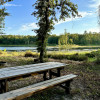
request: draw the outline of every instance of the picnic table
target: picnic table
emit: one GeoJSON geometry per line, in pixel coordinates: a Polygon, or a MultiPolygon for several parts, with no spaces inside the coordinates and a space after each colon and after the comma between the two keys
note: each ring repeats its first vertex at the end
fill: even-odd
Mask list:
{"type": "Polygon", "coordinates": [[[0,70],[0,93],[3,93],[8,91],[8,81],[16,80],[18,79],[27,77],[32,76],[39,74],[43,74],[43,78],[44,80],[51,79],[52,77],[52,75],[59,77],[61,73],[61,71],[64,67],[64,66],[68,65],[68,64],[57,62],[47,62],[45,63],[34,64],[19,66],[14,67],[2,68],[0,70]],[[56,73],[52,71],[52,69],[56,69],[57,71],[56,73]],[[47,78],[47,71],[49,74],[49,78],[47,78]]]}

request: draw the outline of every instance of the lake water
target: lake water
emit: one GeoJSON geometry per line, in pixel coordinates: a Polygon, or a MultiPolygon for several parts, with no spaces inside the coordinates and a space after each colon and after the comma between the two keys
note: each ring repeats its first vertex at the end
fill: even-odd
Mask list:
{"type": "MultiPolygon", "coordinates": [[[[37,49],[36,51],[37,47],[0,47],[0,50],[2,50],[6,49],[6,51],[24,51],[28,50],[35,51],[36,53],[37,49]]],[[[66,51],[90,51],[100,49],[100,47],[98,48],[79,48],[67,49],[66,51]]],[[[59,48],[55,47],[49,47],[48,46],[47,51],[59,51],[59,48]]],[[[61,51],[65,51],[66,50],[62,49],[61,51]]]]}

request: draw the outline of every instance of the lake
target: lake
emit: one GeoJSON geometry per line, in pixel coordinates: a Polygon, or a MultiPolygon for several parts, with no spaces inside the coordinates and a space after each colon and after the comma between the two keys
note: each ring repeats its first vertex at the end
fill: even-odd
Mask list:
{"type": "MultiPolygon", "coordinates": [[[[2,50],[6,49],[6,51],[23,51],[30,50],[36,52],[37,50],[36,51],[37,47],[0,47],[0,50],[2,50]]],[[[84,47],[86,48],[77,48],[65,49],[67,50],[63,49],[60,51],[90,51],[100,49],[100,47],[90,47],[92,48],[86,47],[88,48],[84,47]]],[[[57,47],[47,47],[47,51],[59,51],[59,48],[57,47]]]]}

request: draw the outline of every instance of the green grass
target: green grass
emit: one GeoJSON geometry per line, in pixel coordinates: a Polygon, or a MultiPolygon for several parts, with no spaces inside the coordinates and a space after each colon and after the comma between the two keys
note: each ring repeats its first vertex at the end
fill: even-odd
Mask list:
{"type": "Polygon", "coordinates": [[[54,87],[56,88],[51,89],[53,88],[46,90],[42,91],[44,92],[38,93],[36,94],[31,97],[30,97],[24,100],[26,100],[56,100],[57,97],[57,100],[63,100],[65,99],[62,97],[66,95],[64,90],[62,89],[57,88],[59,87],[54,87]],[[55,99],[54,99],[54,98],[55,98],[55,99]]]}
{"type": "Polygon", "coordinates": [[[95,62],[97,58],[95,57],[91,58],[88,58],[88,62],[95,62]]]}
{"type": "MultiPolygon", "coordinates": [[[[47,52],[47,56],[46,54],[45,58],[61,59],[60,60],[62,59],[80,61],[95,62],[97,59],[97,55],[100,55],[100,50],[96,51],[57,51],[47,52]]],[[[0,52],[0,56],[3,57],[10,57],[8,56],[13,57],[29,57],[38,58],[39,57],[39,53],[30,51],[30,50],[23,52],[6,52],[6,50],[2,51],[1,49],[0,52]]],[[[99,58],[98,61],[99,63],[99,58]]]]}
{"type": "MultiPolygon", "coordinates": [[[[62,75],[65,75],[71,73],[78,75],[78,77],[74,79],[74,80],[71,85],[72,89],[71,91],[71,95],[67,95],[66,97],[65,91],[60,88],[56,87],[52,89],[44,90],[43,92],[35,94],[33,96],[26,99],[24,100],[64,100],[64,97],[69,98],[71,100],[76,97],[77,98],[75,99],[80,98],[83,100],[88,100],[86,99],[92,100],[94,97],[94,100],[99,100],[100,94],[100,84],[99,80],[100,76],[100,64],[98,64],[96,63],[97,59],[97,55],[100,55],[100,50],[97,51],[89,52],[56,52],[49,52],[47,56],[48,56],[49,54],[50,58],[54,58],[58,60],[56,61],[60,61],[65,63],[67,63],[63,61],[67,61],[68,57],[73,60],[75,60],[77,58],[79,60],[78,62],[72,61],[70,61],[69,66],[65,66],[65,68],[62,72],[62,75]],[[92,54],[95,56],[93,57],[88,57],[88,58],[87,62],[84,58],[84,61],[80,62],[80,58],[81,59],[83,59],[86,55],[86,53],[87,53],[91,54],[89,56],[92,54]],[[66,60],[63,60],[64,59],[66,60]]],[[[38,53],[29,51],[23,52],[12,52],[0,51],[0,61],[6,61],[8,65],[7,67],[12,67],[22,65],[32,64],[34,63],[34,59],[33,55],[38,56],[36,55],[40,55],[38,53]],[[25,57],[24,58],[25,54],[30,54],[33,56],[31,57],[25,57]]],[[[0,68],[2,68],[6,66],[0,66],[0,68]]]]}

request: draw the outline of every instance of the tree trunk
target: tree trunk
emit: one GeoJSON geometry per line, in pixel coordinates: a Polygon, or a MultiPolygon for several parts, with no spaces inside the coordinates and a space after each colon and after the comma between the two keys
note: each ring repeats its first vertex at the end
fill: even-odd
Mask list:
{"type": "Polygon", "coordinates": [[[40,58],[39,58],[41,63],[45,62],[44,61],[43,59],[44,57],[44,51],[45,50],[41,49],[40,54],[40,58]]]}
{"type": "Polygon", "coordinates": [[[39,58],[41,63],[45,62],[44,61],[43,59],[44,57],[44,51],[45,53],[44,48],[44,44],[45,46],[44,40],[45,40],[42,36],[42,41],[41,46],[42,44],[40,52],[40,58],[39,58]]]}
{"type": "MultiPolygon", "coordinates": [[[[40,52],[40,58],[39,58],[41,63],[45,62],[44,61],[43,59],[44,57],[46,45],[44,44],[46,44],[46,40],[48,33],[48,29],[49,17],[48,13],[49,7],[46,7],[45,16],[46,23],[45,27],[45,31],[44,35],[42,39],[42,46],[40,52]]],[[[46,1],[49,2],[49,0],[46,1]]]]}

